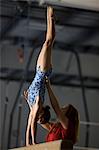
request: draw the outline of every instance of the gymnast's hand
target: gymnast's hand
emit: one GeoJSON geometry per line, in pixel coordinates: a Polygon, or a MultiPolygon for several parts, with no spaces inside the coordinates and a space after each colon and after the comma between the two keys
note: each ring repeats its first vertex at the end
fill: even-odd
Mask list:
{"type": "Polygon", "coordinates": [[[30,144],[26,144],[27,147],[32,145],[30,145],[30,144]]]}
{"type": "Polygon", "coordinates": [[[34,142],[31,144],[35,145],[38,143],[34,142]]]}
{"type": "Polygon", "coordinates": [[[26,90],[24,90],[23,95],[26,100],[28,99],[28,91],[26,90]]]}

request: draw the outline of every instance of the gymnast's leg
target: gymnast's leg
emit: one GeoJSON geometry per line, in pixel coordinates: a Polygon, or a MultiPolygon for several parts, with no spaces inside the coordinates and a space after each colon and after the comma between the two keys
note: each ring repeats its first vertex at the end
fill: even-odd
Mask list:
{"type": "MultiPolygon", "coordinates": [[[[51,52],[55,36],[55,30],[54,15],[53,8],[49,6],[48,8],[47,6],[47,28],[46,39],[41,50],[37,60],[37,66],[40,66],[42,71],[46,71],[50,69],[52,65],[51,60],[51,52]]],[[[28,95],[27,89],[26,91],[25,89],[24,94],[25,99],[27,99],[28,95]]]]}
{"type": "Polygon", "coordinates": [[[45,71],[49,70],[52,66],[51,59],[51,52],[55,36],[55,29],[54,16],[54,12],[52,7],[50,6],[48,7],[47,8],[47,28],[46,39],[41,50],[40,54],[39,54],[37,62],[37,66],[40,66],[41,70],[41,71],[45,71]]]}

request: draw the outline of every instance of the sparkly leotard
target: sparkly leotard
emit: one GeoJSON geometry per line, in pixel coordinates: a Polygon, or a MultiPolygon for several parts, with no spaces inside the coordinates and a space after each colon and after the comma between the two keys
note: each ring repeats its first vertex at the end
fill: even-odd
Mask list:
{"type": "Polygon", "coordinates": [[[35,103],[36,99],[36,96],[40,96],[42,101],[43,102],[44,102],[45,88],[45,76],[47,76],[49,78],[51,76],[52,68],[51,68],[47,71],[41,71],[40,66],[36,68],[36,73],[34,79],[29,87],[28,92],[28,100],[27,101],[30,107],[33,107],[31,106],[35,103]]]}

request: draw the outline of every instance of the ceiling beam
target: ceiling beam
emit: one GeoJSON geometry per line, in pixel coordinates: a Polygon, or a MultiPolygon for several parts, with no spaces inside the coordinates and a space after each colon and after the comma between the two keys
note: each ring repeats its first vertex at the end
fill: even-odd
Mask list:
{"type": "MultiPolygon", "coordinates": [[[[72,52],[73,49],[77,51],[79,53],[83,53],[90,54],[99,55],[99,46],[88,45],[84,45],[77,43],[76,44],[74,43],[69,44],[65,42],[64,44],[64,42],[60,42],[55,40],[54,45],[55,46],[53,46],[55,50],[59,50],[60,49],[64,51],[68,51],[72,52]]],[[[12,43],[10,44],[13,45],[13,46],[19,44],[21,45],[22,43],[31,47],[33,47],[33,46],[35,42],[35,40],[34,40],[30,38],[26,39],[28,38],[23,37],[13,36],[14,37],[8,36],[6,36],[5,40],[7,40],[12,43]]],[[[42,36],[39,36],[36,41],[37,44],[36,47],[37,45],[36,49],[37,48],[42,45],[44,37],[43,30],[41,33],[42,36]]]]}
{"type": "MultiPolygon", "coordinates": [[[[75,0],[43,0],[43,2],[44,3],[49,4],[53,4],[51,5],[55,4],[59,6],[64,6],[68,7],[79,8],[89,10],[99,11],[99,1],[97,0],[92,0],[88,1],[90,0],[85,0],[81,1],[77,0],[73,1],[75,0]]],[[[40,2],[41,1],[42,2],[41,0],[35,0],[40,2]]]]}
{"type": "MultiPolygon", "coordinates": [[[[51,82],[53,85],[62,86],[72,87],[77,88],[81,88],[80,81],[80,77],[78,75],[66,74],[53,73],[51,77],[51,82]]],[[[8,81],[12,81],[10,82],[14,81],[19,82],[21,81],[23,76],[24,76],[24,70],[18,69],[1,68],[0,68],[0,80],[8,81]]],[[[94,90],[98,89],[99,91],[99,79],[98,77],[84,76],[83,75],[84,86],[85,88],[90,89],[96,89],[94,90]]],[[[26,78],[25,76],[25,81],[28,82],[32,82],[33,78],[34,78],[35,72],[33,71],[28,71],[27,74],[26,78]]]]}
{"type": "MultiPolygon", "coordinates": [[[[80,22],[75,22],[75,21],[71,23],[70,21],[69,23],[68,19],[72,18],[71,17],[73,18],[73,15],[77,16],[78,14],[77,12],[73,12],[69,10],[69,11],[67,10],[66,12],[62,12],[60,9],[60,11],[56,10],[55,12],[56,20],[56,24],[64,27],[79,28],[86,29],[90,29],[88,30],[95,28],[93,29],[97,30],[99,26],[98,27],[99,19],[99,14],[94,14],[90,13],[92,14],[89,13],[89,15],[86,15],[89,17],[89,20],[92,20],[96,22],[95,23],[86,25],[87,24],[82,24],[82,21],[83,23],[85,19],[85,22],[87,18],[82,15],[81,16],[80,20],[78,21],[80,22]],[[92,15],[94,17],[91,19],[92,15]],[[63,19],[64,17],[65,19],[65,20],[63,19]]],[[[45,23],[45,18],[43,14],[44,10],[41,9],[32,11],[33,7],[31,10],[31,15],[30,13],[29,15],[27,11],[22,12],[22,15],[21,13],[19,14],[14,15],[17,16],[14,19],[17,17],[18,18],[25,19],[26,17],[26,20],[28,16],[30,20],[33,20],[37,22],[38,23],[40,22],[45,23]],[[41,15],[39,16],[37,13],[39,11],[41,11],[41,15]],[[34,13],[35,11],[36,15],[33,15],[33,11],[34,13]]],[[[3,19],[11,19],[9,20],[13,19],[13,16],[11,15],[6,14],[6,15],[1,13],[0,17],[3,19]]],[[[80,14],[82,13],[80,12],[79,12],[80,14]]]]}

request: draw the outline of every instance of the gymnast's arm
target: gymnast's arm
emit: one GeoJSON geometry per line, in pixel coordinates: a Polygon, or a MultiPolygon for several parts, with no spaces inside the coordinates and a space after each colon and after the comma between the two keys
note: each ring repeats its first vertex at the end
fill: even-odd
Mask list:
{"type": "Polygon", "coordinates": [[[45,130],[50,131],[52,127],[53,123],[51,122],[45,123],[43,124],[38,122],[38,124],[40,124],[45,130]]]}
{"type": "MultiPolygon", "coordinates": [[[[28,119],[27,127],[26,132],[26,146],[27,146],[31,145],[29,143],[29,132],[31,128],[32,143],[33,144],[37,143],[36,142],[36,137],[37,123],[37,117],[39,110],[41,106],[40,107],[41,104],[40,103],[39,96],[37,96],[36,102],[31,108],[30,106],[30,111],[28,119]]],[[[26,95],[24,93],[24,98],[27,99],[26,95]]]]}
{"type": "MultiPolygon", "coordinates": [[[[29,143],[29,131],[31,126],[32,116],[32,110],[31,106],[29,106],[30,110],[29,117],[28,115],[28,120],[26,130],[26,140],[25,138],[26,142],[26,146],[27,146],[31,145],[29,143]]],[[[27,100],[28,98],[28,94],[27,90],[24,90],[23,94],[24,98],[28,104],[27,100]]]]}
{"type": "Polygon", "coordinates": [[[29,133],[30,129],[31,129],[32,143],[32,144],[36,144],[36,129],[37,127],[36,118],[38,110],[38,106],[35,104],[36,105],[32,107],[34,108],[31,108],[28,120],[27,128],[26,133],[26,146],[27,146],[31,145],[29,143],[29,136],[30,138],[29,133]]]}
{"type": "Polygon", "coordinates": [[[39,96],[37,96],[36,99],[36,103],[33,105],[32,110],[32,114],[31,127],[31,132],[32,140],[32,144],[36,144],[36,136],[37,126],[37,122],[38,114],[40,113],[41,105],[41,101],[39,96]]]}
{"type": "Polygon", "coordinates": [[[49,80],[46,78],[46,85],[49,96],[50,101],[53,108],[57,116],[58,117],[60,122],[64,129],[67,129],[68,127],[68,119],[63,113],[60,107],[57,99],[52,90],[49,80]]]}
{"type": "Polygon", "coordinates": [[[31,110],[28,118],[28,120],[26,132],[26,146],[27,146],[31,145],[29,143],[29,132],[31,124],[32,116],[32,112],[31,110]]]}

